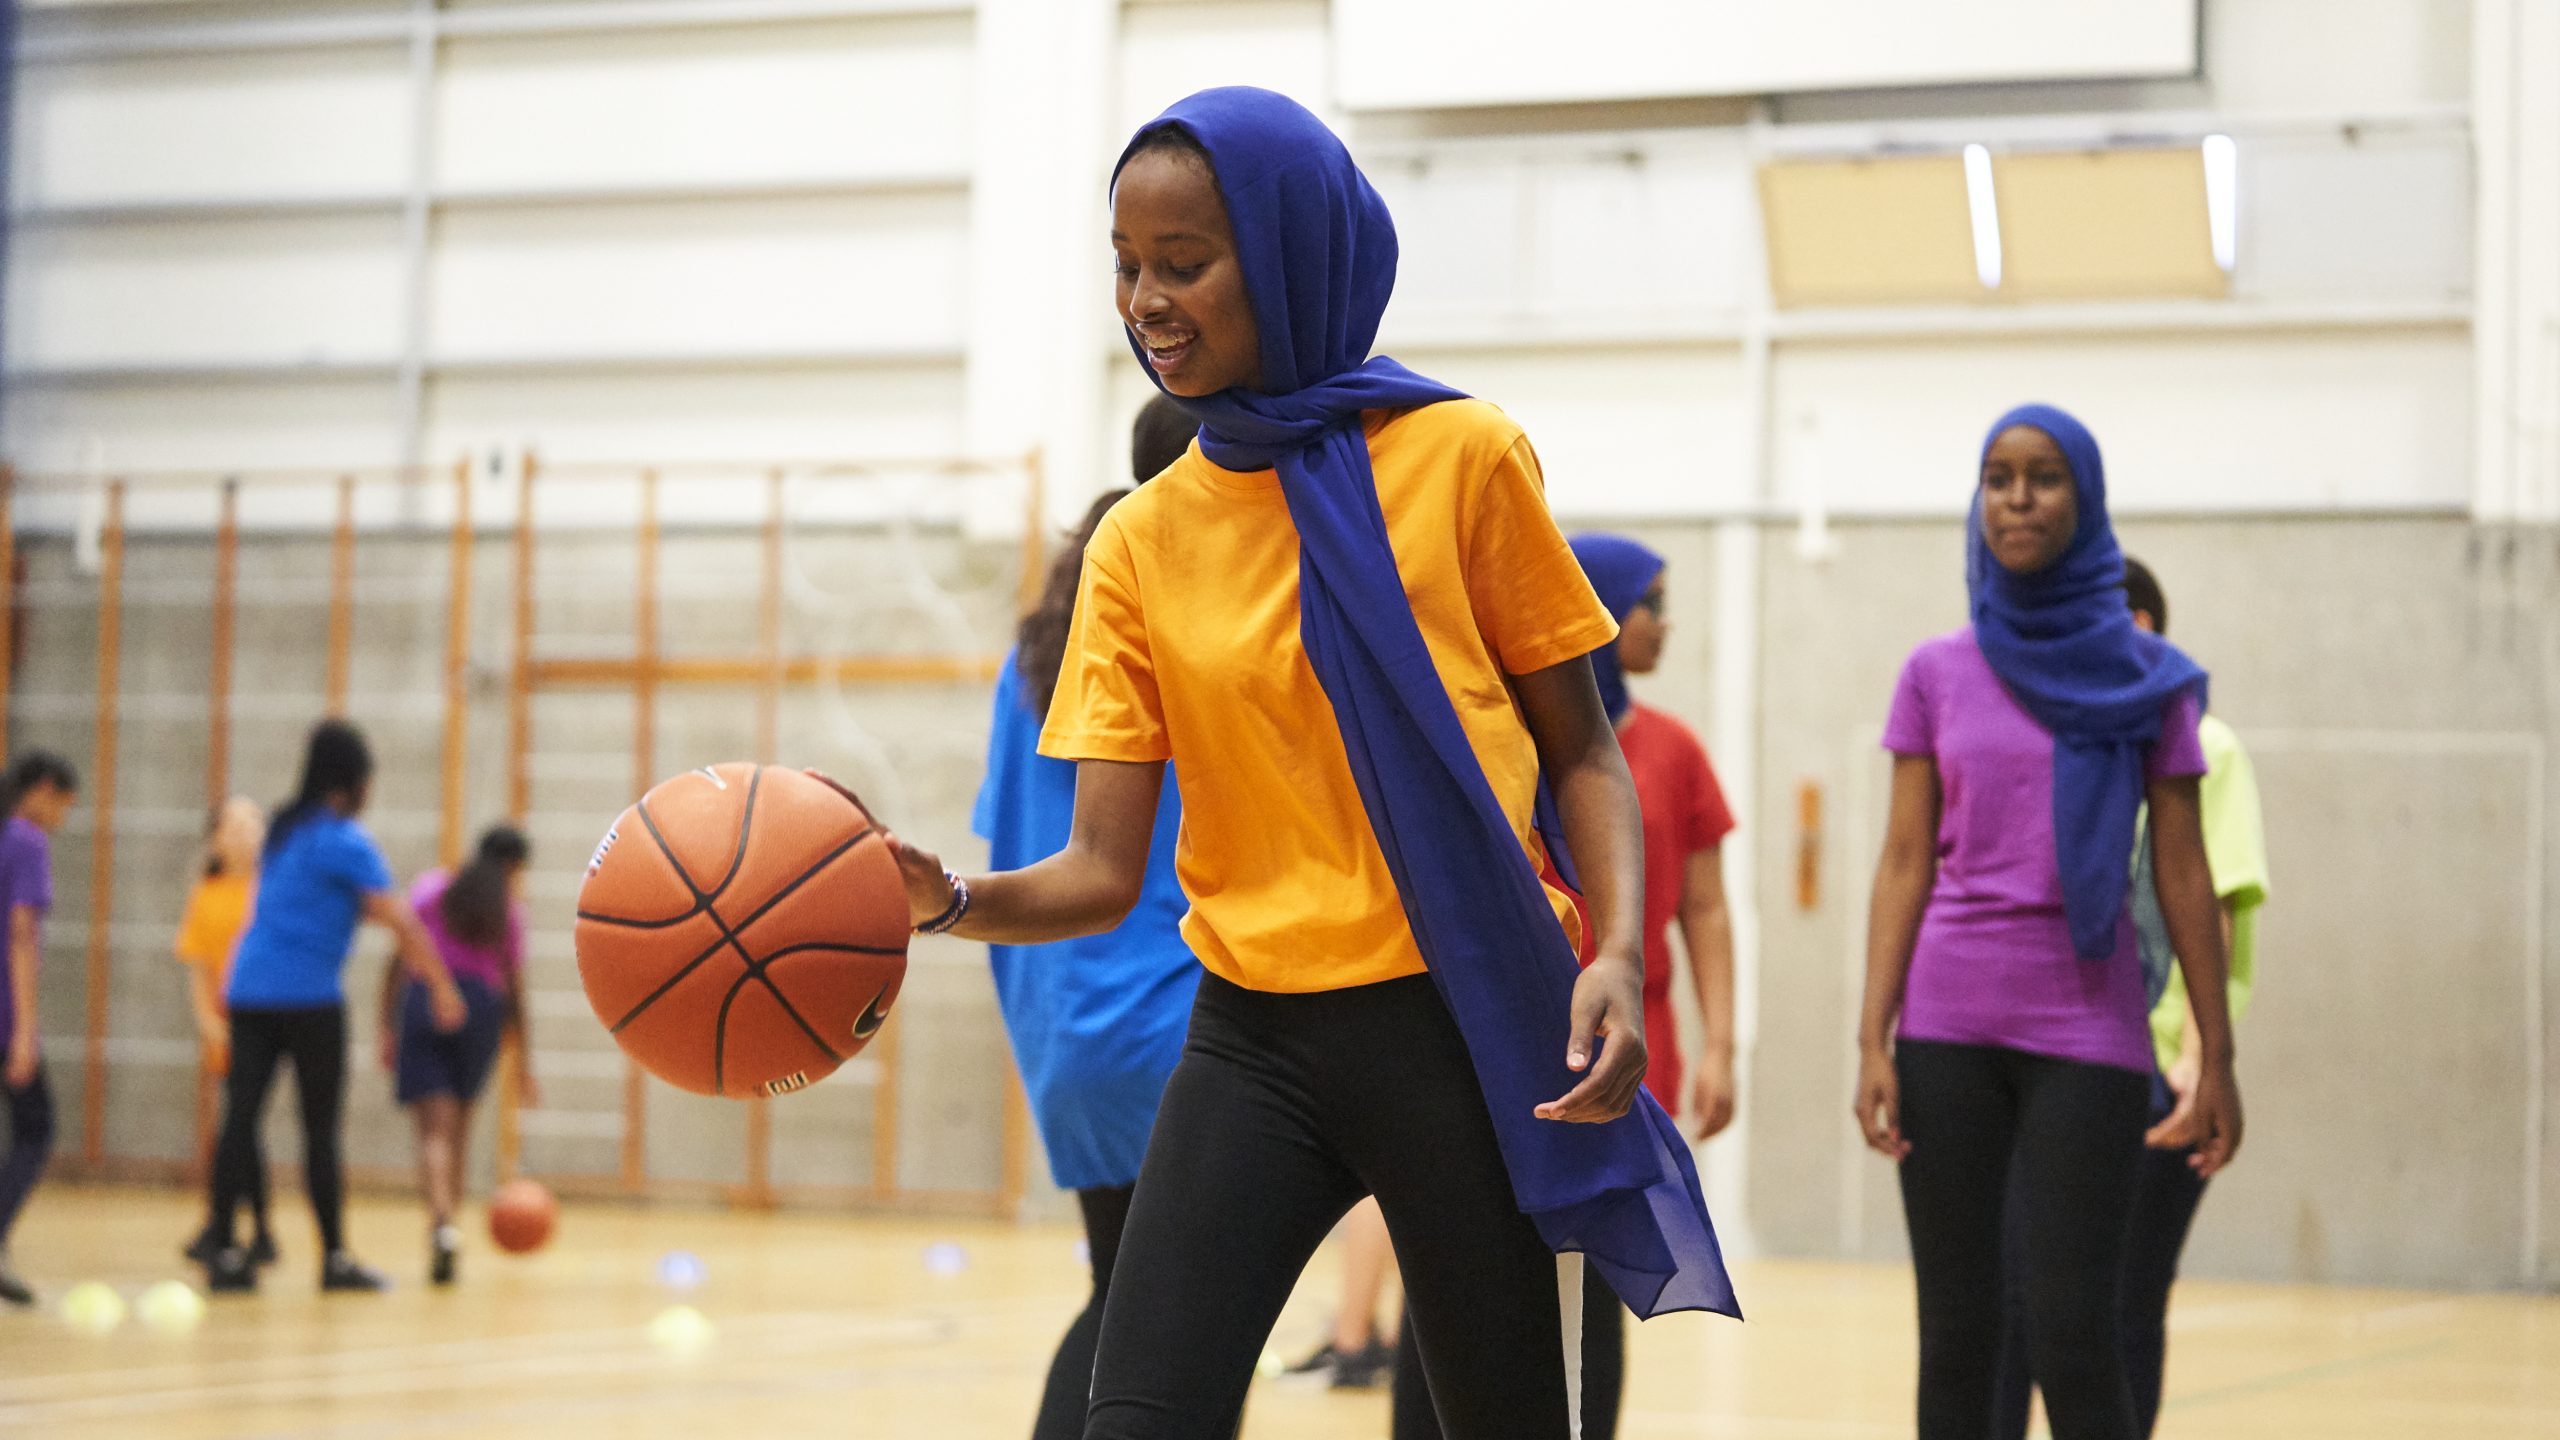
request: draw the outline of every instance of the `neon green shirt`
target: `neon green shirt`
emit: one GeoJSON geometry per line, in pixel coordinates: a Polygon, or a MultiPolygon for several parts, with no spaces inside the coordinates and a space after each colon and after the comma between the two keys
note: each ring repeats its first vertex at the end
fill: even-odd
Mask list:
{"type": "MultiPolygon", "coordinates": [[[[2268,870],[2261,804],[2253,767],[2239,739],[2227,724],[2209,713],[2202,717],[2198,735],[2209,767],[2200,784],[2200,816],[2207,859],[2218,896],[2232,915],[2228,1007],[2235,1027],[2246,1008],[2253,989],[2257,914],[2268,893],[2268,870]]],[[[2181,969],[2172,966],[2166,991],[2150,1018],[2155,1051],[2164,1071],[2179,1058],[2185,1024],[2186,990],[2181,969]]]]}

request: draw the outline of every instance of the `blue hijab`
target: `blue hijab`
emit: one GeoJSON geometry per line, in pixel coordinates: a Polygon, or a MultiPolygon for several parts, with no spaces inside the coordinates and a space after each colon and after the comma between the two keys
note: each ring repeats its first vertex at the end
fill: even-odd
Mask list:
{"type": "Polygon", "coordinates": [[[1683,1308],[1738,1313],[1686,1144],[1658,1103],[1640,1092],[1637,1108],[1606,1126],[1540,1121],[1532,1109],[1567,1092],[1580,1077],[1561,1062],[1578,962],[1462,728],[1402,589],[1371,469],[1361,412],[1413,408],[1463,396],[1369,351],[1393,286],[1397,245],[1389,214],[1335,135],[1293,100],[1242,86],[1191,95],[1140,130],[1120,164],[1160,127],[1184,130],[1207,150],[1230,218],[1261,347],[1262,387],[1176,401],[1201,422],[1203,454],[1230,470],[1276,469],[1301,543],[1301,640],[1336,716],[1355,782],[1428,969],[1465,1039],[1519,1206],[1553,1250],[1581,1252],[1640,1317],[1683,1308]]]}
{"type": "MultiPolygon", "coordinates": [[[[1571,537],[1570,545],[1594,591],[1613,618],[1623,624],[1665,567],[1663,556],[1638,542],[1618,535],[1588,532],[1571,537]]],[[[1632,705],[1617,647],[1614,643],[1592,653],[1590,662],[1604,706],[1613,723],[1622,721],[1632,705]]]]}
{"type": "Polygon", "coordinates": [[[2175,646],[2135,625],[2123,594],[2124,564],[2109,518],[2102,460],[2095,439],[2076,418],[2056,407],[2029,403],[2002,415],[1984,438],[1983,457],[2002,433],[2020,425],[2041,431],[2059,448],[2074,478],[2079,514],[2073,538],[2053,565],[2031,575],[2012,574],[1991,557],[1982,532],[1983,498],[1977,482],[1968,527],[1967,572],[1975,637],[1991,667],[2020,706],[2054,736],[2053,819],[2066,913],[2076,953],[2088,960],[2112,956],[2125,906],[2147,748],[2160,739],[2163,710],[2176,697],[2192,689],[2200,707],[2207,697],[2207,673],[2175,646]]]}

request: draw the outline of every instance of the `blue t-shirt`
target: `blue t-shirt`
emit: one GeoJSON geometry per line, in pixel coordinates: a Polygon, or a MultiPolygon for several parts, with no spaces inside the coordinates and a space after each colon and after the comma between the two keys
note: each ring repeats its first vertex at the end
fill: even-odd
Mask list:
{"type": "Polygon", "coordinates": [[[295,825],[263,858],[252,917],[237,946],[227,997],[234,1010],[273,1010],[312,1008],[344,1003],[342,972],[368,895],[393,890],[393,876],[378,846],[361,823],[326,809],[295,825]]]}
{"type": "MultiPolygon", "coordinates": [[[[1181,809],[1173,774],[1168,767],[1140,903],[1117,929],[1102,935],[1035,946],[990,946],[999,1003],[1056,1184],[1070,1190],[1134,1184],[1162,1094],[1182,1048],[1200,969],[1178,930],[1188,906],[1174,873],[1181,809]]],[[[1015,662],[1009,657],[997,686],[986,778],[978,797],[973,828],[990,843],[992,865],[999,870],[1024,867],[1065,849],[1071,830],[1077,767],[1036,753],[1042,716],[1029,707],[1015,662]]]]}
{"type": "Polygon", "coordinates": [[[5,1049],[14,1021],[15,987],[6,950],[8,930],[18,906],[31,907],[38,919],[37,954],[41,957],[41,922],[53,903],[48,837],[41,827],[20,816],[11,816],[0,830],[0,1049],[5,1049]]]}

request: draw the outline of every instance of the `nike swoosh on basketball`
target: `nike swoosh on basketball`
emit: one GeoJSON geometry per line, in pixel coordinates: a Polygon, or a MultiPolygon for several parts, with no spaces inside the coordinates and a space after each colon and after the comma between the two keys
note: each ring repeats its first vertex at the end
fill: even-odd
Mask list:
{"type": "Polygon", "coordinates": [[[878,1032],[885,1023],[886,1015],[880,1005],[887,992],[885,985],[875,996],[855,1022],[852,1033],[855,1039],[866,1041],[878,1032]]]}

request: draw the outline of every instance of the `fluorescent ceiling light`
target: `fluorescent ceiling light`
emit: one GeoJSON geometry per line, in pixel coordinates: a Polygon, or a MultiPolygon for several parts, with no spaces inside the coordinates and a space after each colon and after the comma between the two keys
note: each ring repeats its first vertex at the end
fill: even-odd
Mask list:
{"type": "Polygon", "coordinates": [[[1964,147],[1963,156],[1978,278],[1986,289],[1996,290],[2000,286],[2002,274],[2002,251],[1990,153],[1984,145],[1972,144],[1964,147]]]}

